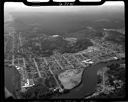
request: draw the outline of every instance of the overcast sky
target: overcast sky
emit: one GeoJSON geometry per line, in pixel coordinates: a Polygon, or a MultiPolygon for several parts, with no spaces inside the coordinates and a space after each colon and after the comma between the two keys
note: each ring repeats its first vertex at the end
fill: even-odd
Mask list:
{"type": "Polygon", "coordinates": [[[31,11],[31,12],[35,11],[50,12],[71,12],[69,11],[73,12],[80,11],[89,10],[93,9],[92,10],[98,9],[96,10],[104,8],[106,9],[110,9],[110,7],[112,11],[112,9],[115,10],[113,9],[119,10],[123,10],[124,8],[124,2],[122,1],[112,1],[114,2],[110,1],[112,2],[106,2],[102,5],[98,6],[43,6],[39,7],[35,6],[37,7],[26,6],[26,5],[22,3],[6,2],[4,5],[4,10],[11,11],[31,11]]]}

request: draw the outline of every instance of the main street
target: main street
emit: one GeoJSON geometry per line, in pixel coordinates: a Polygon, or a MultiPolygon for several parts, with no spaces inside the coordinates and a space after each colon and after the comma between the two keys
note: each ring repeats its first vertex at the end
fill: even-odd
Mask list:
{"type": "MultiPolygon", "coordinates": [[[[59,83],[51,69],[49,65],[48,67],[50,72],[54,78],[58,87],[61,89],[62,89],[59,83]]],[[[48,63],[45,57],[43,58],[46,64],[48,65],[48,63]]]]}
{"type": "Polygon", "coordinates": [[[63,57],[71,66],[73,70],[74,68],[74,67],[70,61],[64,56],[63,57]]]}
{"type": "Polygon", "coordinates": [[[38,74],[40,78],[42,77],[40,72],[36,61],[35,62],[35,58],[33,58],[34,63],[37,70],[38,74]]]}
{"type": "Polygon", "coordinates": [[[65,69],[63,67],[57,59],[53,56],[53,57],[62,70],[65,69]]]}

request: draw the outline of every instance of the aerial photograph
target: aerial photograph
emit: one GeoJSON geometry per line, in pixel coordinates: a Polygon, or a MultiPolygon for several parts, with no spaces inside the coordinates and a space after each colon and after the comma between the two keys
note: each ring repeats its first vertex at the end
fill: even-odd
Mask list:
{"type": "Polygon", "coordinates": [[[126,93],[125,80],[126,79],[125,74],[126,73],[125,60],[125,7],[124,9],[125,3],[122,1],[108,1],[101,5],[81,6],[72,5],[68,6],[36,6],[34,7],[25,5],[24,3],[16,2],[8,2],[4,3],[4,81],[5,99],[70,99],[112,99],[116,98],[121,99],[125,98],[126,93]]]}

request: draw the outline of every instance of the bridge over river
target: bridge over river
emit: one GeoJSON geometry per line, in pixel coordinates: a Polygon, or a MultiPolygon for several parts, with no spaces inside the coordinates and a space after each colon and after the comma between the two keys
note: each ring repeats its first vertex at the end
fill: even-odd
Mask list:
{"type": "Polygon", "coordinates": [[[117,64],[125,63],[125,59],[117,59],[119,60],[114,60],[106,62],[101,62],[94,65],[89,66],[83,71],[82,76],[82,80],[80,84],[78,85],[80,86],[77,86],[69,91],[69,92],[61,94],[62,95],[56,95],[51,98],[55,99],[71,99],[75,98],[76,100],[76,98],[80,99],[85,97],[86,96],[90,95],[95,91],[97,83],[97,71],[102,68],[106,66],[108,66],[114,63],[119,63],[117,64]]]}

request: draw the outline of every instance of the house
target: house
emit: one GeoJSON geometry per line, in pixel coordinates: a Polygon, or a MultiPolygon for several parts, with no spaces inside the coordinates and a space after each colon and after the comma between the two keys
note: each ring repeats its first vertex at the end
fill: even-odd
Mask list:
{"type": "Polygon", "coordinates": [[[24,86],[21,87],[31,87],[35,84],[34,83],[33,79],[27,79],[27,84],[26,82],[24,86]]]}
{"type": "Polygon", "coordinates": [[[83,60],[82,62],[91,64],[95,63],[90,59],[86,59],[88,60],[83,60]]]}

